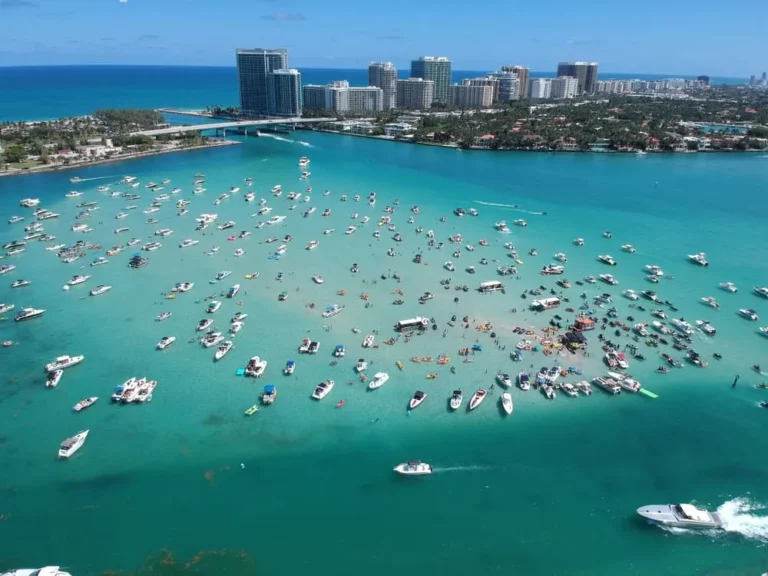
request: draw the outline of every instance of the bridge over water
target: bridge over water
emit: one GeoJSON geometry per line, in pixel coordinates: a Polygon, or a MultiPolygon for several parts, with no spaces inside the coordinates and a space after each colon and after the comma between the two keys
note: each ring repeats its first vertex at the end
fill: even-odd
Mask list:
{"type": "Polygon", "coordinates": [[[249,120],[233,121],[199,124],[197,125],[190,125],[174,126],[162,128],[139,131],[131,133],[131,135],[138,135],[155,136],[177,134],[185,132],[214,130],[219,131],[242,129],[249,127],[267,126],[276,125],[289,125],[313,123],[332,122],[336,121],[336,118],[311,118],[292,117],[288,118],[276,118],[249,120]]]}

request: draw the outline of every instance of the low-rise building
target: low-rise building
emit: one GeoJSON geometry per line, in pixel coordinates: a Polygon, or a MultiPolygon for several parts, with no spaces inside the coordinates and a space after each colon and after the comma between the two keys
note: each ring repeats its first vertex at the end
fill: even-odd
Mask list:
{"type": "Polygon", "coordinates": [[[408,123],[402,122],[391,123],[385,124],[384,129],[385,135],[393,137],[403,137],[415,131],[414,125],[408,123]]]}

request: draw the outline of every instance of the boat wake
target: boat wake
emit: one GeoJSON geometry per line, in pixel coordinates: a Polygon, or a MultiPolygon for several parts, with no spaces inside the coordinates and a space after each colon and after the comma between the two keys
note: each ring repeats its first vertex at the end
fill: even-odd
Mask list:
{"type": "Polygon", "coordinates": [[[486,471],[492,468],[489,466],[455,466],[451,467],[433,467],[433,473],[454,472],[477,471],[486,471]]]}
{"type": "Polygon", "coordinates": [[[116,175],[113,175],[109,176],[96,177],[88,178],[82,178],[77,181],[79,182],[85,182],[98,180],[107,179],[113,179],[119,177],[116,175]]]}
{"type": "Polygon", "coordinates": [[[265,137],[274,139],[283,142],[289,143],[296,144],[307,147],[313,147],[313,145],[307,142],[301,141],[297,141],[273,134],[261,132],[259,137],[265,137]]]}
{"type": "Polygon", "coordinates": [[[546,213],[541,212],[525,210],[520,208],[516,205],[498,203],[494,203],[476,200],[472,202],[483,205],[504,208],[533,215],[543,215],[546,213]]]}
{"type": "Polygon", "coordinates": [[[765,509],[762,505],[756,504],[745,498],[735,498],[724,503],[716,509],[723,523],[722,530],[692,530],[681,528],[663,528],[669,532],[675,534],[702,534],[714,538],[725,535],[738,535],[753,540],[768,543],[768,516],[761,516],[753,513],[765,509]]]}

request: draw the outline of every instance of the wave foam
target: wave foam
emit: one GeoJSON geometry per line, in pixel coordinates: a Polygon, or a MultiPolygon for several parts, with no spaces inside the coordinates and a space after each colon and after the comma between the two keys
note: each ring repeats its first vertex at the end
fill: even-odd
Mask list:
{"type": "Polygon", "coordinates": [[[727,535],[737,535],[768,544],[768,516],[761,516],[751,513],[765,508],[761,505],[756,504],[745,498],[735,498],[724,503],[718,507],[716,511],[723,523],[722,529],[713,530],[707,530],[666,527],[661,527],[666,531],[674,535],[691,534],[703,535],[713,539],[727,535]]]}
{"type": "Polygon", "coordinates": [[[492,469],[488,466],[478,466],[474,465],[472,466],[464,466],[442,467],[434,467],[433,470],[434,473],[445,472],[474,471],[484,471],[492,469]]]}
{"type": "Polygon", "coordinates": [[[518,207],[518,205],[507,204],[499,203],[495,203],[475,200],[474,203],[489,206],[504,208],[506,208],[517,211],[533,215],[543,215],[545,212],[540,212],[525,210],[518,207]]]}
{"type": "Polygon", "coordinates": [[[284,142],[301,145],[307,147],[314,147],[313,145],[307,142],[303,141],[298,141],[287,138],[273,134],[269,133],[261,132],[259,137],[265,137],[274,139],[279,141],[284,142]]]}

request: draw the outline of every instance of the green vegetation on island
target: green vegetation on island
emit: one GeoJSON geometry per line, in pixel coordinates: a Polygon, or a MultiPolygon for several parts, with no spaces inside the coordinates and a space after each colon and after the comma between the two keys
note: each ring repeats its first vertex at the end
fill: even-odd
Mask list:
{"type": "Polygon", "coordinates": [[[135,133],[142,131],[166,126],[164,116],[153,110],[125,109],[103,109],[95,111],[91,116],[64,118],[50,121],[10,122],[0,123],[0,174],[8,174],[90,164],[143,155],[197,147],[219,142],[210,140],[196,132],[186,132],[172,135],[148,136],[135,133]]]}

